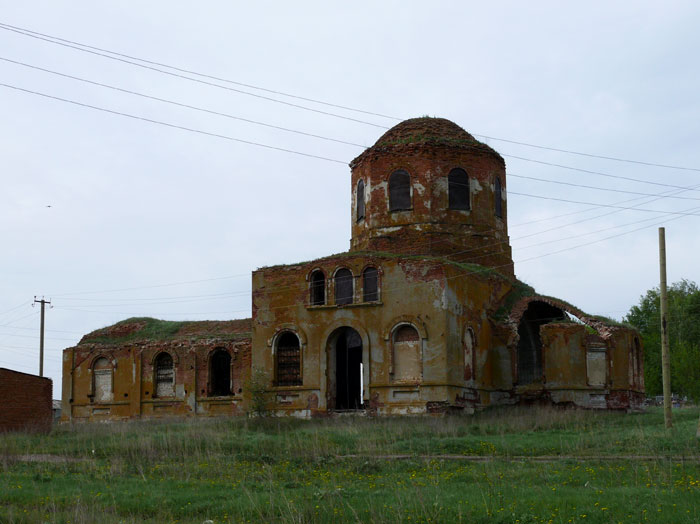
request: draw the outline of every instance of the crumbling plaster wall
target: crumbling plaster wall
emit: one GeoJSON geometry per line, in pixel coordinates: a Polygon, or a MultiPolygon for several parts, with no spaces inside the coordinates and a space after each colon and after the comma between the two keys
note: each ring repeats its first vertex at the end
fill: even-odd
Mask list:
{"type": "Polygon", "coordinates": [[[606,409],[639,409],[643,403],[643,363],[641,355],[642,351],[639,335],[634,329],[619,325],[614,325],[587,314],[565,302],[551,297],[537,296],[527,296],[514,305],[506,322],[511,334],[510,343],[514,374],[517,378],[516,366],[518,333],[517,329],[519,320],[532,302],[543,302],[569,313],[579,319],[584,324],[551,322],[539,327],[542,340],[543,380],[526,386],[515,386],[514,394],[519,400],[541,398],[556,403],[567,403],[589,408],[606,409]],[[589,351],[604,351],[605,378],[598,381],[591,379],[591,366],[589,351]]]}
{"type": "Polygon", "coordinates": [[[351,180],[352,196],[352,230],[351,251],[375,251],[442,256],[449,256],[456,261],[470,262],[492,267],[509,276],[513,276],[512,256],[507,233],[507,219],[505,163],[496,153],[483,150],[407,144],[390,150],[367,151],[360,161],[353,165],[351,180]],[[462,168],[469,174],[471,203],[469,210],[450,210],[448,204],[447,177],[452,168],[462,168]],[[411,174],[411,188],[412,210],[389,212],[389,196],[388,181],[391,174],[400,168],[411,174]],[[361,178],[365,184],[366,217],[356,221],[357,185],[361,178]],[[502,185],[502,217],[496,217],[494,210],[494,184],[498,176],[502,185]]]}
{"type": "Polygon", "coordinates": [[[218,415],[243,413],[243,386],[250,374],[250,339],[244,336],[237,340],[221,338],[131,342],[122,344],[83,344],[65,350],[63,355],[63,398],[62,421],[74,420],[103,419],[107,420],[178,415],[218,415]],[[231,374],[233,386],[232,396],[211,397],[208,390],[209,372],[209,356],[215,349],[224,349],[232,355],[231,374]],[[153,360],[161,351],[172,355],[175,375],[174,395],[163,398],[154,398],[154,375],[153,360]],[[101,402],[94,397],[93,363],[100,357],[106,357],[112,364],[112,402],[101,402]]]}
{"type": "Polygon", "coordinates": [[[271,405],[284,411],[307,414],[328,409],[331,392],[327,389],[334,370],[329,365],[329,341],[336,329],[347,326],[356,330],[362,339],[365,383],[363,400],[380,413],[425,411],[426,402],[445,401],[450,365],[445,349],[448,337],[445,290],[444,266],[440,261],[365,254],[345,254],[296,265],[260,269],[253,274],[253,367],[275,371],[274,347],[276,335],[287,329],[298,334],[302,344],[303,386],[271,387],[275,396],[271,405]],[[419,333],[422,353],[420,381],[395,381],[392,375],[392,329],[402,324],[411,324],[419,333]],[[356,275],[354,303],[338,307],[334,304],[332,275],[339,266],[350,269],[356,275]],[[380,270],[379,298],[378,302],[363,302],[360,276],[364,268],[370,265],[380,270]],[[316,268],[327,274],[326,305],[310,306],[308,276],[316,268]]]}

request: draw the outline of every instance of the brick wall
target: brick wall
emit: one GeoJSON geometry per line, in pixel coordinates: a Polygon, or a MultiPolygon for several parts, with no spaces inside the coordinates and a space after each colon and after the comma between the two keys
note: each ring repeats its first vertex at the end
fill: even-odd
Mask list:
{"type": "Polygon", "coordinates": [[[52,383],[50,379],[6,369],[0,367],[0,432],[15,431],[39,431],[46,432],[50,431],[52,423],[52,383]]]}

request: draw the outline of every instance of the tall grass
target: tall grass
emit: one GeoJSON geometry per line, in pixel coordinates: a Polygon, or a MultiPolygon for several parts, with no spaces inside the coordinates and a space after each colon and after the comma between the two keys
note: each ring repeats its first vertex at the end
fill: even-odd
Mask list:
{"type": "Polygon", "coordinates": [[[697,522],[700,518],[691,500],[700,495],[699,445],[695,437],[699,409],[676,411],[674,430],[665,431],[661,411],[633,414],[514,407],[487,411],[471,417],[370,419],[362,417],[303,421],[285,418],[160,420],[59,426],[48,436],[16,434],[0,435],[0,522],[199,522],[210,519],[216,522],[550,522],[637,522],[659,510],[673,522],[697,522]],[[441,458],[446,455],[486,457],[486,463],[441,458]],[[559,456],[540,463],[531,458],[559,456]],[[639,454],[656,458],[638,460],[639,454]],[[395,455],[409,456],[397,461],[395,455]]]}

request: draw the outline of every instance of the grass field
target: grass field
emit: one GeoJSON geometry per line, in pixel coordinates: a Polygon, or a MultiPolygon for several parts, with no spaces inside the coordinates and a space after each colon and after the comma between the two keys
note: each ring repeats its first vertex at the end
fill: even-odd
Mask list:
{"type": "Polygon", "coordinates": [[[0,435],[0,523],[148,523],[311,522],[621,523],[655,522],[700,523],[700,445],[695,436],[700,409],[691,408],[675,411],[674,429],[665,431],[662,413],[655,408],[644,414],[603,413],[535,408],[494,409],[472,417],[387,419],[349,418],[305,421],[282,419],[233,419],[161,421],[63,426],[45,436],[16,434],[0,435]]]}

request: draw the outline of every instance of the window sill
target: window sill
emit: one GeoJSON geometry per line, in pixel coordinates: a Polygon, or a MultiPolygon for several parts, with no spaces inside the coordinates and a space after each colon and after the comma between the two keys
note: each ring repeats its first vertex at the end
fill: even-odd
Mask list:
{"type": "Polygon", "coordinates": [[[319,386],[306,386],[302,385],[292,386],[278,386],[276,385],[271,387],[268,391],[273,392],[281,392],[304,391],[313,391],[321,389],[319,386]]]}
{"type": "Polygon", "coordinates": [[[382,306],[384,302],[380,301],[374,301],[370,302],[362,302],[354,303],[339,305],[331,304],[333,305],[307,305],[305,309],[312,310],[320,310],[335,309],[350,308],[365,307],[382,306]]]}
{"type": "Polygon", "coordinates": [[[242,401],[243,399],[242,393],[235,395],[222,396],[202,397],[197,397],[196,401],[200,403],[225,403],[237,401],[242,401]]]}

